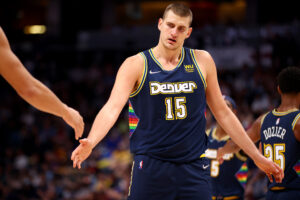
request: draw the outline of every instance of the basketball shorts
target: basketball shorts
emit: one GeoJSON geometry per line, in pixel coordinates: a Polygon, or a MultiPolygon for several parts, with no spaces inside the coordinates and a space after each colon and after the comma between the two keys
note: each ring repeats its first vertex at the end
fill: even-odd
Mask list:
{"type": "Polygon", "coordinates": [[[209,160],[206,158],[200,158],[194,161],[187,163],[176,163],[155,159],[145,155],[135,155],[132,170],[131,182],[128,196],[128,200],[200,200],[211,200],[212,197],[211,192],[210,173],[209,160]]]}

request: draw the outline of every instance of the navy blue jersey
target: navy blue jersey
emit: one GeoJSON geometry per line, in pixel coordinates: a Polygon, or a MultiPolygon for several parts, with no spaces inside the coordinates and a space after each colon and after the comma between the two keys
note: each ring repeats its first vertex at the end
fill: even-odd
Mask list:
{"type": "MultiPolygon", "coordinates": [[[[210,173],[212,180],[212,186],[213,196],[218,197],[218,196],[227,197],[232,197],[236,196],[243,197],[244,189],[242,184],[240,181],[244,182],[247,180],[237,180],[241,177],[237,174],[241,168],[244,162],[246,161],[247,157],[239,152],[237,153],[233,153],[225,154],[223,158],[224,158],[224,162],[221,166],[216,159],[217,151],[218,148],[223,147],[230,138],[229,135],[219,139],[215,136],[216,128],[213,128],[208,131],[208,148],[206,152],[206,156],[211,160],[210,165],[210,173]]],[[[246,174],[245,170],[244,172],[245,176],[246,174]]],[[[243,177],[245,179],[247,178],[243,177]]]]}
{"type": "Polygon", "coordinates": [[[300,112],[298,109],[297,111],[293,110],[285,112],[277,112],[274,110],[264,115],[266,116],[262,119],[261,132],[260,131],[261,137],[262,147],[264,156],[271,159],[281,167],[284,171],[284,178],[281,183],[276,183],[274,182],[269,184],[269,189],[275,190],[278,189],[300,189],[300,178],[297,174],[294,168],[297,162],[300,158],[300,143],[295,138],[293,130],[296,123],[300,116],[300,112]]]}
{"type": "Polygon", "coordinates": [[[138,124],[130,138],[130,149],[133,154],[144,154],[154,158],[169,161],[182,163],[191,161],[200,157],[204,152],[207,146],[207,137],[205,133],[206,120],[205,115],[206,99],[205,95],[206,83],[202,74],[195,60],[194,50],[185,48],[182,48],[181,57],[177,67],[169,71],[164,70],[162,66],[153,54],[152,49],[140,53],[144,58],[144,72],[142,80],[137,90],[130,95],[130,102],[135,113],[138,119],[138,124]]]}

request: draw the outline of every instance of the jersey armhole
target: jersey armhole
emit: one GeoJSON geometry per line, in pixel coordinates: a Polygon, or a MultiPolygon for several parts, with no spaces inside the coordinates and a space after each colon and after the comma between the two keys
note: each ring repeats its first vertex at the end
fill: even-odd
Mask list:
{"type": "Polygon", "coordinates": [[[300,117],[300,113],[297,115],[296,116],[293,121],[292,124],[292,130],[294,130],[296,124],[300,117]]]}
{"type": "Polygon", "coordinates": [[[205,132],[207,136],[209,136],[212,129],[213,128],[210,128],[205,131],[205,132]]]}
{"type": "Polygon", "coordinates": [[[242,155],[241,151],[237,152],[235,154],[238,159],[244,162],[247,160],[247,156],[243,155],[242,155]]]}
{"type": "Polygon", "coordinates": [[[139,53],[141,54],[144,60],[144,67],[143,76],[141,82],[135,91],[131,93],[129,97],[130,97],[130,98],[135,96],[139,93],[143,86],[147,75],[148,67],[147,59],[143,52],[139,53]]]}
{"type": "Polygon", "coordinates": [[[266,116],[269,112],[268,112],[264,114],[263,115],[260,122],[260,126],[262,126],[263,123],[266,116]]]}
{"type": "Polygon", "coordinates": [[[190,49],[190,53],[193,61],[196,67],[201,79],[203,83],[203,85],[206,91],[207,85],[206,80],[205,80],[200,68],[196,60],[196,58],[194,52],[195,50],[194,49],[190,49]]]}

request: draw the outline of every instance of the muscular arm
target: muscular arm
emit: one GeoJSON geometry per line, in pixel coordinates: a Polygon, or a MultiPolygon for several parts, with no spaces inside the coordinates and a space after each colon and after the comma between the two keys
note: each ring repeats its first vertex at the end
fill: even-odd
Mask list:
{"type": "MultiPolygon", "coordinates": [[[[260,140],[260,132],[261,120],[263,116],[260,116],[252,125],[247,131],[247,133],[250,139],[255,143],[260,140]]],[[[239,151],[240,149],[240,147],[231,140],[229,140],[223,147],[219,148],[218,153],[218,157],[220,156],[219,154],[223,155],[229,153],[234,153],[239,151]]]]}
{"type": "Polygon", "coordinates": [[[120,113],[124,106],[127,102],[130,95],[134,90],[136,86],[140,82],[143,72],[144,61],[141,55],[136,55],[125,60],[121,66],[118,72],[115,83],[110,96],[106,104],[102,108],[97,115],[94,121],[90,132],[87,138],[80,140],[80,144],[73,152],[71,158],[73,161],[73,167],[81,168],[81,164],[91,153],[93,148],[103,139],[114,124],[119,116],[120,113]]]}
{"type": "Polygon", "coordinates": [[[62,103],[58,98],[52,91],[39,81],[32,76],[25,68],[20,61],[12,51],[10,47],[9,43],[2,29],[0,27],[0,73],[3,77],[16,91],[23,99],[36,108],[42,111],[61,117],[71,126],[75,129],[76,134],[76,138],[81,137],[83,130],[83,122],[82,118],[77,111],[76,111],[62,103]]]}
{"type": "Polygon", "coordinates": [[[117,119],[125,104],[127,103],[129,96],[134,89],[136,84],[142,75],[143,71],[143,65],[144,61],[141,55],[136,55],[125,60],[125,61],[121,66],[118,72],[115,83],[110,96],[107,102],[99,112],[94,122],[91,130],[89,134],[88,138],[92,143],[92,147],[95,147],[104,137],[115,123],[117,119]]]}
{"type": "MultiPolygon", "coordinates": [[[[273,174],[277,182],[281,182],[283,177],[283,170],[277,165],[260,154],[258,150],[246,133],[240,122],[226,104],[223,98],[218,84],[216,68],[214,61],[208,53],[204,51],[196,51],[196,58],[199,65],[201,69],[203,69],[207,84],[206,93],[206,97],[207,103],[216,119],[218,123],[230,136],[235,143],[243,149],[246,154],[247,154],[253,159],[257,166],[268,174],[273,174]]],[[[269,180],[272,181],[272,179],[269,180]]]]}
{"type": "Polygon", "coordinates": [[[256,159],[259,154],[257,149],[254,144],[247,135],[245,131],[237,118],[234,114],[228,107],[225,102],[223,98],[218,84],[216,68],[214,61],[208,53],[204,51],[197,51],[196,54],[197,59],[204,70],[206,75],[207,88],[206,91],[206,97],[207,103],[211,110],[218,123],[230,136],[234,142],[244,150],[244,152],[248,154],[251,158],[256,159]]]}

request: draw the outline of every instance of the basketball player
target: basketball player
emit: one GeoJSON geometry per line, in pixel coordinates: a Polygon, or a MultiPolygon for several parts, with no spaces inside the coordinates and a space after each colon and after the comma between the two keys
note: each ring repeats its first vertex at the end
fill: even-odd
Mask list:
{"type": "MultiPolygon", "coordinates": [[[[300,178],[297,174],[294,168],[300,158],[300,113],[299,109],[300,105],[300,68],[294,67],[288,67],[281,71],[278,76],[278,91],[281,96],[281,103],[279,107],[259,117],[254,123],[251,128],[247,131],[249,136],[252,140],[254,142],[261,140],[262,151],[264,156],[278,164],[284,171],[285,176],[281,183],[272,182],[268,184],[268,191],[266,197],[267,200],[281,200],[300,199],[300,178]]],[[[240,148],[231,141],[229,141],[223,148],[218,149],[218,159],[225,153],[237,151],[240,148]]]]}
{"type": "Polygon", "coordinates": [[[79,113],[75,110],[62,103],[54,93],[39,81],[32,76],[25,68],[20,61],[12,51],[10,47],[9,43],[4,32],[0,26],[0,73],[3,77],[16,91],[23,99],[36,108],[40,110],[60,117],[69,125],[74,129],[75,133],[75,138],[78,139],[82,136],[84,125],[83,119],[79,113]]]}
{"type": "Polygon", "coordinates": [[[207,137],[205,133],[205,108],[207,102],[215,117],[226,132],[230,132],[233,140],[243,147],[245,151],[256,161],[257,165],[265,171],[274,175],[279,182],[284,174],[279,166],[262,156],[248,137],[238,120],[225,103],[220,91],[217,79],[216,67],[210,55],[205,51],[184,48],[183,43],[191,34],[192,11],[184,5],[179,3],[169,4],[164,13],[163,18],[159,19],[158,26],[160,33],[159,41],[157,46],[126,59],[119,69],[114,86],[108,101],[100,111],[97,116],[88,137],[79,141],[81,144],[72,152],[73,167],[81,168],[81,164],[90,154],[92,150],[105,136],[116,121],[122,109],[129,99],[139,120],[138,124],[130,139],[130,148],[134,156],[131,185],[129,192],[128,199],[143,199],[186,200],[211,199],[211,191],[209,180],[208,158],[204,158],[204,152],[207,147],[207,137]]]}
{"type": "MultiPolygon", "coordinates": [[[[208,130],[207,129],[208,139],[208,148],[205,153],[206,157],[210,159],[210,172],[212,187],[212,199],[215,200],[232,199],[239,200],[243,199],[244,192],[244,188],[242,184],[244,180],[239,180],[241,177],[246,178],[245,173],[246,172],[238,173],[242,166],[245,168],[247,168],[243,165],[248,158],[242,152],[230,153],[223,156],[224,162],[221,166],[216,158],[216,153],[218,148],[224,146],[226,142],[231,138],[224,130],[221,126],[217,124],[216,126],[208,130]]],[[[237,110],[236,104],[234,100],[228,96],[223,96],[228,107],[236,114],[237,110]]]]}

